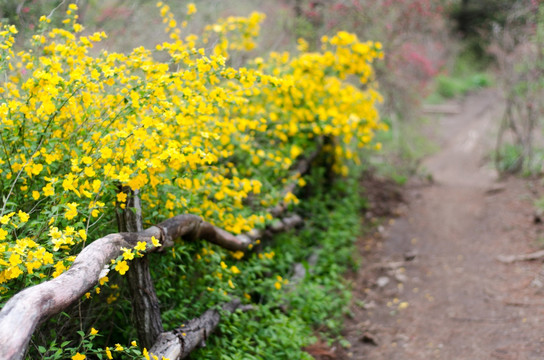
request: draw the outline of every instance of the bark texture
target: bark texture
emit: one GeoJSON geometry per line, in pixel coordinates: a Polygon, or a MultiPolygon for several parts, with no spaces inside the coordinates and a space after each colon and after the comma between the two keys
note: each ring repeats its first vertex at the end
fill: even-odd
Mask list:
{"type": "Polygon", "coordinates": [[[139,342],[142,346],[149,348],[153,345],[160,333],[164,331],[162,323],[159,300],[156,294],[149,270],[149,260],[146,256],[142,258],[133,260],[127,273],[127,280],[131,298],[133,321],[137,331],[139,342]]]}
{"type": "MultiPolygon", "coordinates": [[[[198,318],[193,319],[182,326],[171,331],[162,333],[155,344],[150,351],[153,355],[158,356],[159,359],[163,357],[172,360],[182,359],[189,355],[196,347],[205,347],[205,342],[209,336],[216,328],[221,320],[221,316],[219,310],[211,309],[205,312],[198,318]]],[[[222,306],[224,311],[233,312],[240,307],[240,301],[236,299],[222,306]]]]}
{"type": "MultiPolygon", "coordinates": [[[[133,323],[137,331],[139,341],[142,346],[149,348],[154,344],[157,338],[164,330],[162,323],[159,300],[157,296],[151,276],[149,266],[149,259],[146,255],[146,257],[134,259],[131,263],[127,275],[127,282],[131,298],[133,323]]],[[[126,206],[119,219],[119,231],[138,232],[143,231],[142,210],[138,190],[133,191],[127,187],[122,190],[128,193],[126,206]]]]}

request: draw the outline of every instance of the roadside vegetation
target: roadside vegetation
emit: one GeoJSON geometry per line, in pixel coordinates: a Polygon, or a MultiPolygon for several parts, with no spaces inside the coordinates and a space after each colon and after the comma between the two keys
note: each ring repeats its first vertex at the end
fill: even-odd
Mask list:
{"type": "MultiPolygon", "coordinates": [[[[159,2],[156,10],[161,16],[169,39],[149,48],[140,46],[127,53],[94,50],[108,35],[104,32],[84,33],[75,3],[53,9],[54,14],[64,9],[65,17],[56,28],[49,17],[41,16],[34,32],[16,42],[17,26],[5,25],[2,35],[1,65],[6,81],[2,84],[1,171],[2,206],[0,212],[2,321],[16,315],[32,332],[24,313],[11,314],[13,296],[34,285],[72,278],[88,259],[81,253],[109,233],[132,231],[158,224],[181,213],[199,217],[234,244],[241,244],[233,235],[274,228],[274,217],[301,204],[300,193],[313,179],[303,175],[314,168],[330,187],[336,177],[348,177],[364,159],[360,148],[378,148],[373,135],[388,128],[378,118],[377,105],[380,100],[372,64],[384,56],[380,42],[360,41],[356,35],[342,30],[320,39],[320,52],[309,52],[309,43],[300,38],[296,50],[244,59],[244,66],[234,66],[236,56],[253,49],[264,15],[254,12],[245,17],[230,16],[203,27],[201,35],[182,34],[198,7],[189,2],[181,19],[177,19],[169,5],[159,2]],[[141,211],[142,221],[131,229],[124,220],[141,211]],[[303,161],[310,162],[305,171],[296,171],[303,161]]],[[[307,191],[313,195],[298,212],[308,211],[309,224],[299,234],[277,239],[276,249],[263,248],[264,238],[257,238],[247,247],[227,250],[191,239],[182,239],[167,253],[150,259],[160,311],[159,327],[185,334],[183,323],[236,298],[252,309],[233,322],[265,331],[241,350],[254,349],[256,359],[282,347],[287,350],[283,358],[297,357],[308,340],[291,335],[311,332],[312,326],[325,325],[338,337],[341,311],[347,300],[340,276],[352,252],[349,248],[358,229],[357,208],[331,198],[317,182],[307,191]],[[312,282],[282,295],[289,287],[290,266],[322,248],[328,253],[312,265],[312,282]],[[347,223],[329,222],[346,211],[353,212],[347,223]],[[327,207],[338,208],[342,203],[345,207],[332,217],[327,207]],[[327,218],[323,224],[310,222],[327,218]]],[[[138,259],[176,239],[161,236],[120,247],[107,262],[99,279],[81,279],[87,289],[75,306],[44,322],[31,339],[27,357],[48,359],[119,358],[149,358],[153,342],[132,327],[139,296],[128,292],[123,279],[141,270],[138,259]]],[[[8,322],[0,325],[1,357],[20,359],[19,340],[9,337],[12,330],[8,322]]],[[[215,356],[230,357],[227,351],[210,348],[215,356]]],[[[59,288],[60,296],[70,296],[76,289],[59,288]]],[[[224,333],[236,330],[233,324],[224,333]]]]}

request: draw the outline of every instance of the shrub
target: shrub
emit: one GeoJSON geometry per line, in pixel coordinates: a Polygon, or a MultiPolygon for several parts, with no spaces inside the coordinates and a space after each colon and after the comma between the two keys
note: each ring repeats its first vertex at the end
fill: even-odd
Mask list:
{"type": "MultiPolygon", "coordinates": [[[[376,104],[381,99],[374,82],[372,62],[382,56],[380,43],[359,41],[355,35],[342,31],[333,36],[322,38],[322,52],[307,52],[302,41],[297,54],[275,53],[249,61],[246,67],[234,68],[228,65],[229,53],[253,48],[262,14],[227,18],[205,28],[201,36],[191,34],[182,38],[183,21],[180,27],[166,4],[158,3],[171,40],[151,49],[140,47],[127,54],[92,50],[107,35],[103,33],[82,36],[83,27],[77,22],[77,7],[72,3],[67,10],[64,28],[49,28],[49,18],[42,17],[27,49],[14,51],[15,26],[5,26],[0,35],[0,68],[6,80],[0,87],[0,192],[0,290],[4,301],[23,288],[56,277],[66,271],[84,246],[110,232],[117,232],[116,213],[125,209],[129,190],[140,192],[146,224],[153,224],[179,213],[193,213],[235,234],[261,227],[271,218],[267,210],[281,201],[295,204],[299,201],[293,193],[281,194],[285,184],[295,182],[302,187],[307,181],[290,171],[297,158],[319,148],[331,155],[333,171],[346,175],[350,164],[362,162],[358,147],[370,147],[375,131],[387,128],[379,121],[376,104]],[[217,44],[209,53],[203,47],[207,42],[217,44]]],[[[236,287],[230,272],[225,274],[226,252],[204,246],[183,243],[173,251],[172,258],[158,266],[177,277],[157,286],[166,296],[175,284],[211,295],[200,300],[198,309],[228,298],[236,287]],[[179,265],[180,260],[203,260],[179,265]],[[191,278],[175,272],[180,269],[191,278]]],[[[124,274],[138,249],[126,249],[122,256],[111,261],[110,272],[83,302],[98,296],[110,304],[119,301],[118,309],[128,308],[116,284],[108,285],[108,281],[124,274]]],[[[249,278],[261,274],[262,268],[257,265],[245,275],[249,278]]],[[[261,255],[257,258],[265,266],[274,256],[261,255]]],[[[123,312],[111,313],[110,321],[121,320],[123,312]]],[[[188,18],[197,10],[192,3],[186,9],[188,18]]],[[[109,335],[124,332],[116,327],[109,335]]],[[[176,295],[178,304],[184,295],[176,295]]]]}

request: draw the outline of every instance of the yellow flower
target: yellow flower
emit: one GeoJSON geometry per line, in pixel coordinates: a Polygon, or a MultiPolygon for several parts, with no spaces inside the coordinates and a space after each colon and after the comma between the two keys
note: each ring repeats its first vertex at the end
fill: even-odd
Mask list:
{"type": "Polygon", "coordinates": [[[106,353],[107,359],[112,360],[113,358],[112,354],[109,347],[106,347],[105,351],[106,353]]]}
{"type": "Polygon", "coordinates": [[[33,164],[29,170],[31,174],[35,175],[39,175],[39,174],[43,169],[43,165],[41,164],[33,164]]]}
{"type": "Polygon", "coordinates": [[[20,220],[22,223],[26,223],[28,221],[29,217],[29,215],[28,214],[24,212],[19,210],[18,212],[18,216],[20,220]]]}
{"type": "Polygon", "coordinates": [[[126,248],[122,247],[121,249],[123,252],[123,258],[126,260],[130,260],[134,259],[134,254],[131,249],[126,248]]]}
{"type": "Polygon", "coordinates": [[[116,272],[117,271],[122,275],[123,275],[128,271],[129,267],[126,261],[124,260],[122,261],[117,263],[115,267],[116,272]]]}
{"type": "Polygon", "coordinates": [[[0,229],[0,240],[5,240],[7,235],[8,235],[8,232],[5,230],[1,228],[0,229]]]}
{"type": "Polygon", "coordinates": [[[68,208],[65,212],[65,213],[64,217],[68,220],[70,220],[77,216],[78,213],[77,208],[78,204],[74,202],[66,204],[68,208]]]}
{"type": "Polygon", "coordinates": [[[52,185],[52,184],[49,183],[44,187],[42,189],[44,196],[50,196],[54,195],[55,191],[55,190],[52,185]]]}
{"type": "Polygon", "coordinates": [[[295,203],[293,204],[297,204],[299,203],[299,199],[291,192],[288,192],[284,197],[284,201],[286,204],[295,203]]]}
{"type": "Polygon", "coordinates": [[[103,159],[107,159],[111,158],[113,152],[110,148],[106,147],[102,147],[104,148],[100,149],[101,157],[103,159]]]}
{"type": "Polygon", "coordinates": [[[96,175],[96,172],[90,167],[86,167],[84,170],[85,175],[89,177],[92,177],[96,175]]]}
{"type": "Polygon", "coordinates": [[[121,192],[117,194],[117,201],[121,203],[122,203],[126,202],[127,196],[127,194],[123,192],[121,192]]]}
{"type": "Polygon", "coordinates": [[[55,269],[55,270],[52,275],[53,277],[54,278],[55,278],[60,275],[67,269],[63,261],[59,261],[54,265],[55,269]]]}
{"type": "Polygon", "coordinates": [[[188,4],[187,5],[187,15],[191,15],[197,12],[197,9],[194,3],[190,3],[188,4]]]}
{"type": "Polygon", "coordinates": [[[76,355],[75,355],[70,358],[73,360],[82,360],[86,359],[86,356],[81,354],[79,353],[80,352],[76,353],[76,355]]]}
{"type": "Polygon", "coordinates": [[[140,251],[145,251],[146,249],[146,244],[147,246],[146,242],[139,241],[135,247],[134,248],[135,250],[140,251]]]}
{"type": "Polygon", "coordinates": [[[98,330],[94,329],[96,328],[91,328],[90,335],[94,335],[98,334],[98,330]]]}
{"type": "Polygon", "coordinates": [[[16,266],[22,263],[22,262],[21,258],[19,254],[12,253],[10,256],[9,260],[9,264],[12,266],[16,266]]]}
{"type": "Polygon", "coordinates": [[[240,274],[240,270],[235,266],[231,266],[230,270],[231,270],[232,273],[236,275],[236,274],[240,274]]]}
{"type": "Polygon", "coordinates": [[[160,242],[153,236],[151,237],[151,241],[153,245],[153,246],[157,247],[161,246],[160,242]]]}
{"type": "Polygon", "coordinates": [[[120,344],[115,344],[115,351],[121,352],[125,350],[124,349],[120,344]]]}

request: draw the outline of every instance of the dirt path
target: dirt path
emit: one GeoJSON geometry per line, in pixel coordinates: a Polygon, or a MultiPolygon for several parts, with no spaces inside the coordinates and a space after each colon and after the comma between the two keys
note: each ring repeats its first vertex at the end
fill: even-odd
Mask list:
{"type": "MultiPolygon", "coordinates": [[[[461,105],[461,113],[436,120],[436,136],[442,145],[441,150],[426,160],[424,166],[434,179],[434,184],[408,186],[405,192],[406,204],[399,208],[400,215],[379,233],[365,240],[362,246],[364,264],[355,281],[355,296],[352,319],[347,325],[346,338],[353,345],[344,357],[352,359],[544,359],[544,291],[538,275],[542,265],[537,262],[519,262],[507,265],[497,261],[497,255],[526,253],[537,249],[542,226],[533,224],[533,201],[537,195],[538,184],[514,179],[498,183],[495,172],[483,160],[493,141],[493,127],[501,110],[495,93],[490,89],[468,97],[461,105]]],[[[544,271],[541,276],[544,283],[544,271]]]]}

